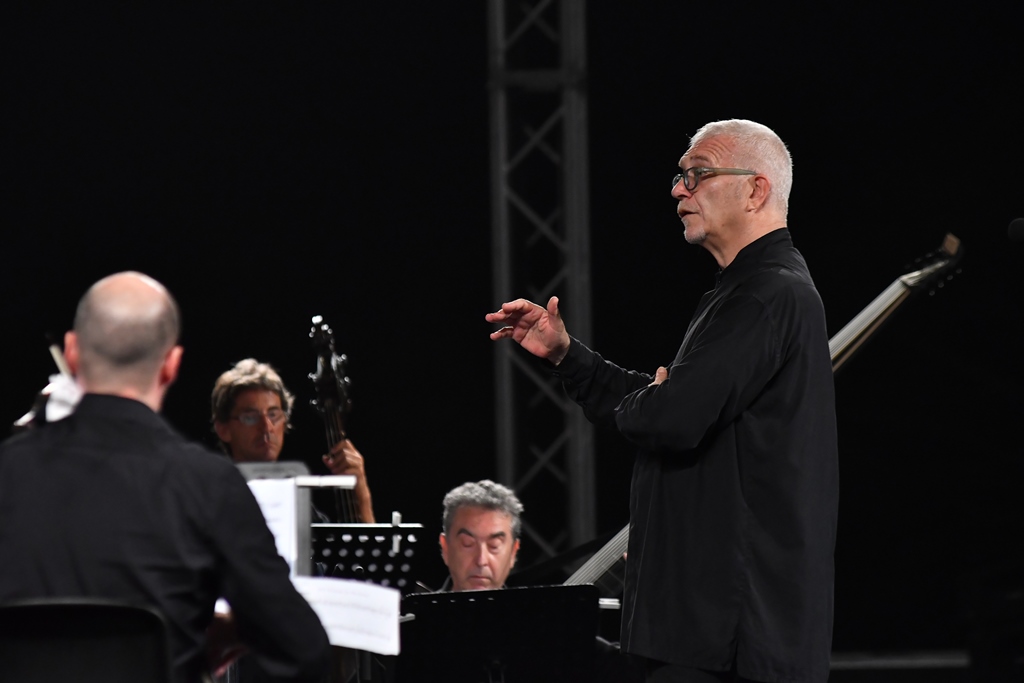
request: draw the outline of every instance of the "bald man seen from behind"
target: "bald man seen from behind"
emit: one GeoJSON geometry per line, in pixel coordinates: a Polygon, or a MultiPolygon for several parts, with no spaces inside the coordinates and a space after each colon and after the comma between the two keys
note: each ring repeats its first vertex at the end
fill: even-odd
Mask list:
{"type": "Polygon", "coordinates": [[[65,356],[85,395],[71,417],[17,435],[0,446],[0,602],[47,597],[102,597],[151,606],[161,611],[169,624],[176,681],[198,682],[208,670],[207,634],[217,598],[223,596],[231,605],[239,639],[251,650],[270,680],[317,681],[327,673],[330,649],[325,631],[310,606],[295,589],[258,506],[239,471],[229,461],[180,436],[158,413],[182,362],[179,311],[174,299],[160,283],[138,272],[115,273],[94,284],[79,302],[73,329],[65,335],[65,356]]]}

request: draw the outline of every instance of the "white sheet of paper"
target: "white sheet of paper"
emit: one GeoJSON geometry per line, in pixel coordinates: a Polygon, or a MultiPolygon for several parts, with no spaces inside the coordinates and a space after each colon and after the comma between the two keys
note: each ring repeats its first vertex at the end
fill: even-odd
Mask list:
{"type": "Polygon", "coordinates": [[[329,577],[293,577],[293,583],[313,608],[327,632],[331,644],[385,655],[397,655],[399,651],[399,628],[400,594],[398,590],[366,582],[329,577]]]}
{"type": "Polygon", "coordinates": [[[295,478],[286,478],[282,479],[255,479],[247,482],[262,511],[268,526],[275,539],[277,550],[289,565],[291,576],[295,577],[295,568],[298,556],[296,493],[295,478]]]}
{"type": "Polygon", "coordinates": [[[305,476],[299,476],[295,478],[296,485],[301,487],[322,488],[328,487],[346,489],[354,489],[356,484],[356,477],[353,475],[309,475],[305,476]]]}

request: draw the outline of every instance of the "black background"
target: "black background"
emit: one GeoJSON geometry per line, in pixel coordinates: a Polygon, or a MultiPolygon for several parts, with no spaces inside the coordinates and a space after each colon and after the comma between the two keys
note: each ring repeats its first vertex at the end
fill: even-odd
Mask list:
{"type": "MultiPolygon", "coordinates": [[[[491,284],[485,4],[481,3],[255,3],[213,9],[7,4],[3,10],[2,265],[5,376],[0,419],[8,424],[25,412],[53,369],[44,337],[69,328],[78,297],[94,280],[121,269],[140,269],[167,284],[185,311],[185,365],[164,412],[183,433],[210,443],[208,395],[216,375],[247,355],[275,364],[300,400],[284,456],[317,465],[323,430],[307,407],[313,361],[307,338],[311,315],[325,315],[350,362],[356,406],[348,430],[366,458],[378,518],[397,512],[437,529],[442,494],[463,481],[495,476],[492,348],[483,314],[500,304],[491,284]]],[[[1017,422],[1024,404],[1021,347],[1024,245],[1007,240],[1007,224],[1024,213],[1021,32],[1011,3],[979,2],[947,12],[936,5],[863,3],[790,9],[729,3],[592,3],[587,9],[594,329],[590,344],[619,364],[649,371],[673,356],[696,301],[713,284],[714,262],[705,251],[685,245],[668,184],[691,133],[709,120],[742,116],[768,124],[788,142],[796,164],[789,225],[824,299],[832,335],[949,231],[964,240],[963,272],[933,296],[916,296],[837,377],[842,485],[837,560],[835,649],[962,647],[970,629],[963,594],[987,573],[1022,561],[1023,472],[1017,422]]],[[[630,450],[615,434],[599,435],[599,531],[613,531],[625,522],[630,450]]],[[[524,494],[528,517],[541,517],[552,503],[524,494]]]]}

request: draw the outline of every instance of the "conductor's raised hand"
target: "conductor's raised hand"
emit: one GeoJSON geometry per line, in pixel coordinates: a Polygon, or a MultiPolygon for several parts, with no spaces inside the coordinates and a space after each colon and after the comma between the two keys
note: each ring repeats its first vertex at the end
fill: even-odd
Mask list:
{"type": "Polygon", "coordinates": [[[485,320],[504,326],[489,335],[492,340],[512,338],[525,349],[536,356],[546,359],[557,365],[564,359],[570,344],[570,339],[558,310],[558,297],[552,296],[548,302],[546,308],[525,299],[504,303],[498,311],[486,315],[485,320]]]}

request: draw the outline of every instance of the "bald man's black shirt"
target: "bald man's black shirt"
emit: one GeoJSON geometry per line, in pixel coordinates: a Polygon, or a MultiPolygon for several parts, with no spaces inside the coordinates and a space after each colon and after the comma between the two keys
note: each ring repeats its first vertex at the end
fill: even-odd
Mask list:
{"type": "Polygon", "coordinates": [[[623,370],[575,340],[556,372],[592,421],[613,426],[637,447],[630,496],[630,527],[621,635],[622,650],[646,658],[702,669],[737,672],[746,679],[774,682],[823,682],[828,678],[833,614],[833,562],[838,506],[838,457],[833,379],[823,307],[802,256],[794,247],[787,229],[778,229],[749,244],[719,276],[715,289],[703,296],[663,384],[651,387],[652,375],[623,370]]]}
{"type": "Polygon", "coordinates": [[[319,680],[329,662],[329,643],[318,618],[290,581],[287,564],[278,554],[260,509],[237,468],[222,457],[184,439],[145,404],[124,398],[87,394],[71,417],[8,439],[0,449],[0,601],[55,596],[87,596],[117,598],[158,608],[169,622],[177,681],[197,681],[204,666],[204,634],[219,596],[230,602],[240,635],[276,680],[319,680]]]}

